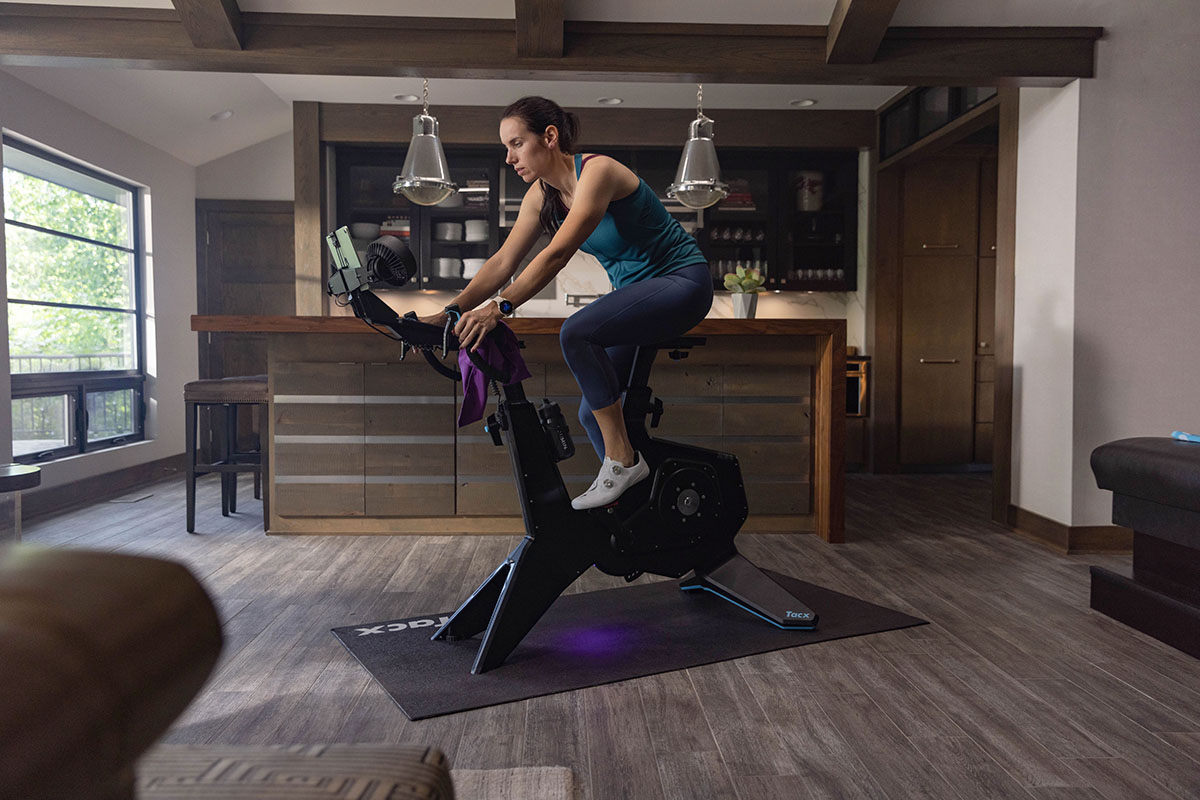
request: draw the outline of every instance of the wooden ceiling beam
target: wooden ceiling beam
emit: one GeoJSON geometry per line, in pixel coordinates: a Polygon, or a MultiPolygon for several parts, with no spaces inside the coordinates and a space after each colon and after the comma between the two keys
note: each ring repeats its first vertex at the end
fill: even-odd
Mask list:
{"type": "Polygon", "coordinates": [[[1102,28],[889,28],[870,64],[827,64],[825,26],[739,26],[570,22],[564,23],[564,54],[559,60],[517,56],[514,21],[252,13],[241,13],[243,50],[197,49],[170,10],[109,9],[0,3],[0,64],[299,74],[470,78],[735,83],[794,83],[872,85],[994,85],[1057,86],[1094,75],[1094,44],[1102,28]]]}
{"type": "Polygon", "coordinates": [[[184,28],[195,47],[210,49],[243,50],[241,12],[236,0],[172,0],[184,28]]]}
{"type": "Polygon", "coordinates": [[[515,0],[516,49],[519,58],[561,58],[563,54],[564,0],[515,0]]]}
{"type": "Polygon", "coordinates": [[[838,0],[829,23],[826,47],[826,62],[832,64],[868,64],[873,61],[900,0],[838,0]]]}

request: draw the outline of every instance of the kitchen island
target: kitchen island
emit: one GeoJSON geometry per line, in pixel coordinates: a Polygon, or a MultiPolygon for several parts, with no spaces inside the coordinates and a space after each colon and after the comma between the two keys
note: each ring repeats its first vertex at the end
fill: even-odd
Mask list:
{"type": "MultiPolygon", "coordinates": [[[[193,331],[267,334],[270,411],[264,445],[270,451],[264,489],[270,493],[270,533],[344,534],[519,533],[524,531],[507,449],[495,446],[480,422],[457,428],[460,384],[435,373],[419,354],[400,361],[400,347],[353,317],[192,316],[193,331]]],[[[660,352],[649,383],[666,408],[654,436],[733,453],[739,458],[751,510],[743,531],[814,534],[835,543],[844,537],[845,321],[840,319],[708,319],[688,333],[708,340],[677,362],[660,352]]],[[[524,389],[533,402],[547,397],[561,405],[576,445],[576,456],[558,465],[571,496],[586,490],[600,466],[577,419],[579,389],[561,356],[558,339],[562,318],[515,318],[508,323],[526,346],[523,355],[532,374],[524,389]]]]}

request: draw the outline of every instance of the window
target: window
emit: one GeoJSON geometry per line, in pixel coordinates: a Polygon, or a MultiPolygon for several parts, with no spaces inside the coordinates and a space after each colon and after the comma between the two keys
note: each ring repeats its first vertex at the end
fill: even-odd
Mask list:
{"type": "Polygon", "coordinates": [[[20,462],[37,462],[144,439],[143,364],[139,193],[137,188],[55,156],[23,142],[3,138],[3,189],[14,459],[20,462]]]}

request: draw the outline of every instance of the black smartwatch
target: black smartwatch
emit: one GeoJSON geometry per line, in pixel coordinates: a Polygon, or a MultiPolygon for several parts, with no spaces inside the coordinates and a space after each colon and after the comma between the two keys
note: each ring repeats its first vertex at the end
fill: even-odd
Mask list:
{"type": "Polygon", "coordinates": [[[502,315],[506,317],[512,315],[515,309],[514,303],[501,296],[500,296],[496,298],[496,302],[502,315]]]}

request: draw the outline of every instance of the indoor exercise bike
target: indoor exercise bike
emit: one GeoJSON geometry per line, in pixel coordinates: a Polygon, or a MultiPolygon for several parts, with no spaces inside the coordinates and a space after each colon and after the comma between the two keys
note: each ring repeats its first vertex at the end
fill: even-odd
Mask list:
{"type": "MultiPolygon", "coordinates": [[[[739,465],[734,455],[654,438],[646,430],[646,416],[656,428],[664,408],[647,383],[657,350],[666,349],[675,361],[687,357],[688,349],[705,344],[702,337],[683,338],[638,348],[625,392],[623,414],[631,443],[650,467],[650,476],[627,490],[617,502],[602,508],[574,511],[556,463],[575,452],[558,405],[545,400],[539,409],[526,397],[520,382],[513,383],[471,351],[466,354],[487,379],[499,402],[484,427],[496,446],[508,445],[526,531],[525,538],[434,634],[433,639],[465,639],[484,632],[471,672],[478,674],[500,665],[561,593],[591,566],[630,581],[645,573],[681,579],[678,586],[685,591],[708,590],[784,630],[814,630],[818,616],[738,552],[733,540],[749,512],[739,465]]],[[[340,230],[327,237],[336,266],[328,290],[351,307],[357,317],[400,343],[402,360],[408,349],[419,350],[434,369],[451,379],[460,379],[459,372],[440,361],[459,346],[449,320],[444,328],[419,322],[412,311],[401,317],[370,291],[370,285],[402,286],[416,270],[415,260],[404,242],[385,235],[368,246],[366,267],[360,266],[347,237],[339,243],[340,230]]]]}

